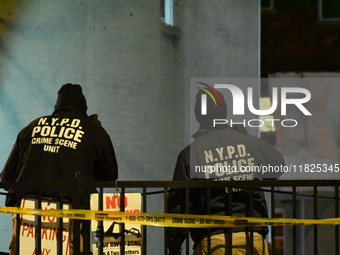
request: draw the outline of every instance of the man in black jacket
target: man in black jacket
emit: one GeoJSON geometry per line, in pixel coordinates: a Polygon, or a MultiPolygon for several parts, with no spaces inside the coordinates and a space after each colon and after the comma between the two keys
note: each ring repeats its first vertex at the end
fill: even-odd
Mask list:
{"type": "MultiPolygon", "coordinates": [[[[207,115],[201,115],[201,98],[203,93],[201,89],[196,97],[195,116],[200,125],[199,130],[192,136],[195,140],[179,154],[174,172],[173,181],[184,181],[201,179],[218,180],[251,180],[263,178],[277,178],[281,173],[263,175],[253,170],[260,166],[282,167],[285,163],[283,156],[265,141],[225,125],[221,127],[213,127],[213,119],[225,119],[227,114],[227,108],[222,95],[219,95],[223,104],[215,104],[211,98],[207,97],[207,115]]],[[[189,190],[190,213],[202,215],[218,215],[260,217],[268,217],[266,201],[263,192],[259,190],[235,189],[226,186],[225,188],[212,188],[209,196],[206,189],[195,188],[189,190]]],[[[194,255],[225,255],[228,242],[227,237],[232,235],[232,255],[245,254],[249,250],[250,240],[253,240],[253,248],[254,254],[268,254],[266,243],[264,239],[268,231],[266,227],[252,228],[254,237],[250,238],[250,233],[244,227],[224,228],[194,228],[189,230],[194,243],[194,255]]],[[[169,255],[181,255],[181,246],[185,238],[186,230],[182,228],[167,228],[169,255]]],[[[169,192],[168,202],[169,212],[174,213],[185,213],[185,193],[183,189],[174,189],[169,192]]]]}
{"type": "MultiPolygon", "coordinates": [[[[6,201],[6,206],[20,206],[21,199],[29,195],[33,195],[68,200],[75,209],[90,209],[90,194],[96,192],[94,181],[110,180],[115,181],[118,177],[118,168],[114,149],[110,137],[97,119],[87,115],[87,104],[80,85],[66,84],[59,89],[54,111],[51,115],[38,118],[34,120],[23,129],[18,135],[14,146],[1,174],[1,181],[18,183],[15,188],[10,188],[6,201]]],[[[14,252],[13,239],[10,249],[14,252]]]]}

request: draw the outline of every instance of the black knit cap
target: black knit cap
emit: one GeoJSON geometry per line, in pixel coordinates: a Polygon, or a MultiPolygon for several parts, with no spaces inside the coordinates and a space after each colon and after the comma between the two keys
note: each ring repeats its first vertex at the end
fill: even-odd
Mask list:
{"type": "Polygon", "coordinates": [[[57,101],[55,106],[55,110],[57,110],[63,107],[72,107],[76,108],[79,112],[85,115],[87,110],[87,105],[86,100],[82,92],[82,88],[80,85],[76,84],[67,83],[67,84],[62,85],[58,92],[58,96],[57,101]]]}
{"type": "Polygon", "coordinates": [[[202,115],[201,112],[202,99],[201,95],[207,93],[201,90],[200,89],[196,95],[196,98],[194,110],[194,111],[196,119],[201,126],[202,128],[209,129],[213,128],[213,120],[216,119],[225,119],[227,116],[227,107],[223,94],[220,93],[216,91],[216,93],[218,93],[220,98],[221,98],[222,104],[215,104],[212,99],[208,96],[207,99],[207,115],[202,115]]]}

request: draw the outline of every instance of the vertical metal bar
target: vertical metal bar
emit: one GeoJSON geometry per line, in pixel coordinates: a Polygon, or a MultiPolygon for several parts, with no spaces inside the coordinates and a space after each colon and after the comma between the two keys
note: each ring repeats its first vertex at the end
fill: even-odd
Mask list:
{"type": "MultiPolygon", "coordinates": [[[[41,254],[41,237],[42,223],[41,216],[37,216],[36,234],[36,239],[35,237],[36,245],[36,254],[41,254]]],[[[38,209],[42,209],[42,199],[40,194],[38,197],[38,206],[37,204],[38,209]]]]}
{"type": "MultiPolygon", "coordinates": [[[[335,218],[339,218],[339,186],[335,186],[334,188],[335,196],[335,218]]],[[[339,243],[340,242],[339,237],[339,225],[335,225],[335,254],[338,255],[340,254],[339,243]]]]}
{"type": "MultiPolygon", "coordinates": [[[[318,217],[318,188],[317,186],[313,186],[314,194],[313,193],[314,205],[313,203],[314,209],[314,219],[317,219],[318,217]]],[[[314,254],[317,255],[318,253],[318,226],[316,225],[314,225],[314,254]]]]}
{"type": "MultiPolygon", "coordinates": [[[[99,238],[98,249],[98,253],[99,255],[103,255],[104,253],[104,232],[103,221],[99,221],[98,223],[98,227],[97,231],[99,231],[99,238]]],[[[104,191],[103,187],[100,187],[99,190],[98,207],[100,211],[103,211],[103,197],[104,191]]]]}
{"type": "MultiPolygon", "coordinates": [[[[253,227],[249,227],[250,238],[249,243],[249,254],[252,255],[254,252],[254,240],[253,236],[254,234],[253,227]]],[[[254,216],[254,208],[253,197],[253,193],[254,191],[252,186],[250,189],[249,200],[250,198],[249,212],[249,216],[252,217],[254,216]]],[[[247,241],[248,243],[248,240],[247,241]]]]}
{"type": "Polygon", "coordinates": [[[252,255],[250,252],[250,238],[249,233],[250,235],[249,227],[245,227],[245,233],[246,249],[246,254],[244,255],[252,255]]]}
{"type": "MultiPolygon", "coordinates": [[[[147,253],[147,229],[146,225],[142,225],[142,245],[141,250],[142,248],[142,255],[146,255],[147,253]]],[[[145,187],[143,187],[143,201],[142,210],[143,212],[147,212],[147,188],[145,187]]],[[[166,247],[165,248],[166,250],[166,247]]]]}
{"type": "MultiPolygon", "coordinates": [[[[168,211],[168,201],[167,203],[168,194],[167,187],[164,187],[164,212],[167,213],[168,211]]],[[[164,229],[164,255],[168,254],[167,253],[168,242],[167,237],[167,232],[165,227],[164,229]]],[[[145,255],[147,254],[142,254],[145,255]]]]}
{"type": "MultiPolygon", "coordinates": [[[[211,215],[211,188],[209,187],[207,187],[207,202],[206,200],[207,204],[207,215],[211,215]]],[[[210,254],[211,254],[211,230],[209,227],[207,230],[207,242],[208,244],[207,249],[207,253],[210,254]]]]}
{"type": "MultiPolygon", "coordinates": [[[[275,186],[271,187],[271,216],[272,218],[275,217],[275,187],[273,187],[275,186]]],[[[271,239],[272,245],[271,250],[272,248],[271,254],[275,254],[275,227],[272,226],[271,229],[271,239]]]]}
{"type": "MultiPolygon", "coordinates": [[[[304,225],[303,225],[299,227],[301,228],[300,240],[301,246],[300,245],[299,255],[305,255],[305,250],[307,242],[304,240],[306,239],[305,236],[306,229],[304,225]]],[[[301,219],[305,218],[305,200],[303,199],[301,199],[299,203],[299,215],[301,219]]]]}
{"type": "MultiPolygon", "coordinates": [[[[294,219],[298,218],[297,217],[297,210],[296,201],[297,203],[296,196],[296,186],[293,186],[292,189],[292,204],[293,202],[292,210],[293,210],[292,214],[294,219]]],[[[297,253],[297,229],[295,224],[292,229],[293,233],[292,232],[293,240],[293,255],[296,255],[297,253]]]]}
{"type": "Polygon", "coordinates": [[[82,242],[82,254],[90,254],[90,253],[91,247],[90,249],[91,241],[90,235],[91,231],[91,225],[90,221],[86,220],[82,220],[80,221],[81,225],[80,232],[81,232],[82,242]]]}
{"type": "MultiPolygon", "coordinates": [[[[81,221],[79,220],[73,219],[72,222],[72,235],[73,253],[76,254],[80,254],[80,239],[81,241],[80,235],[80,231],[81,221]]],[[[75,175],[75,184],[78,190],[78,194],[76,194],[74,204],[73,202],[74,209],[78,209],[82,208],[81,205],[82,188],[81,187],[81,174],[80,172],[76,172],[75,175]]]]}
{"type": "Polygon", "coordinates": [[[75,219],[73,219],[71,220],[72,228],[72,241],[73,253],[75,254],[80,253],[80,221],[75,219]]]}
{"type": "MultiPolygon", "coordinates": [[[[63,241],[62,243],[63,235],[63,218],[58,218],[57,222],[58,222],[57,240],[57,253],[58,255],[62,255],[63,253],[63,241]]],[[[64,199],[60,198],[57,204],[57,209],[63,209],[63,200],[64,199]]]]}
{"type": "MultiPolygon", "coordinates": [[[[227,232],[226,239],[227,237],[226,244],[226,254],[228,255],[232,255],[232,233],[229,228],[227,232]]],[[[232,196],[233,192],[232,188],[228,189],[227,187],[226,189],[228,196],[228,201],[227,199],[228,205],[227,212],[227,216],[232,216],[232,206],[233,200],[232,196]]]]}
{"type": "MultiPolygon", "coordinates": [[[[189,214],[190,213],[189,208],[190,201],[189,200],[189,196],[190,196],[189,192],[189,188],[185,188],[185,214],[189,214]]],[[[189,255],[189,234],[187,231],[186,236],[185,248],[186,250],[186,255],[189,255]]]]}
{"type": "MultiPolygon", "coordinates": [[[[123,223],[121,224],[120,225],[120,233],[121,237],[120,248],[120,254],[125,254],[125,224],[123,223]]],[[[125,211],[125,187],[123,187],[121,188],[120,201],[120,211],[123,212],[125,211]]]]}
{"type": "Polygon", "coordinates": [[[20,251],[20,236],[21,222],[20,218],[21,218],[20,214],[16,214],[16,220],[15,218],[16,222],[16,246],[15,255],[19,255],[20,251]]]}

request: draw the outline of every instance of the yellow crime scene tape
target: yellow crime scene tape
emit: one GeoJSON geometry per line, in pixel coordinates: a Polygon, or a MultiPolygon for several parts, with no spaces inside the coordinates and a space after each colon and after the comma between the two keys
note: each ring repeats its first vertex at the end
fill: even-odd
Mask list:
{"type": "Polygon", "coordinates": [[[167,213],[150,213],[128,212],[101,211],[95,210],[65,209],[37,209],[10,207],[0,207],[0,213],[24,214],[27,215],[41,216],[86,220],[110,221],[120,223],[127,223],[143,225],[167,227],[200,228],[248,227],[255,226],[282,226],[305,225],[340,225],[340,218],[322,219],[300,219],[278,218],[267,218],[245,217],[226,216],[206,215],[173,214],[167,213]]]}

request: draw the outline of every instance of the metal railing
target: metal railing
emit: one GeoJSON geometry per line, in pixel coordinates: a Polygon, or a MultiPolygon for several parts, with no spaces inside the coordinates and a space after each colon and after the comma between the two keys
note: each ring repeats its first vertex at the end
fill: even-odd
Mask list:
{"type": "MultiPolygon", "coordinates": [[[[188,204],[188,193],[196,188],[205,188],[208,193],[210,189],[226,187],[252,190],[259,189],[265,192],[271,218],[276,216],[279,208],[284,209],[284,214],[287,218],[302,219],[307,218],[311,219],[330,218],[339,218],[339,190],[340,182],[336,180],[263,180],[259,181],[221,181],[217,182],[195,181],[181,182],[165,181],[119,181],[117,186],[111,182],[95,182],[99,192],[99,210],[103,209],[103,195],[108,189],[120,193],[120,211],[124,211],[124,198],[126,193],[139,192],[142,196],[142,212],[163,213],[168,211],[167,197],[171,188],[183,188],[187,194],[184,198],[188,204]]],[[[287,254],[299,255],[310,254],[340,254],[339,225],[333,225],[321,226],[317,225],[307,226],[294,225],[285,227],[270,227],[270,232],[268,236],[270,254],[274,255],[287,254]],[[326,230],[327,239],[323,238],[326,230]]],[[[157,238],[153,233],[156,228],[142,225],[141,230],[142,235],[141,250],[141,255],[167,254],[167,244],[165,229],[160,235],[158,227],[157,238]],[[155,243],[155,237],[160,250],[158,252],[155,243]],[[151,246],[149,241],[153,240],[151,246]]],[[[79,221],[75,220],[73,232],[73,249],[75,255],[80,254],[80,247],[76,244],[80,239],[79,221]]],[[[184,246],[184,254],[193,254],[190,248],[190,239],[188,235],[184,246]]],[[[37,255],[41,250],[40,234],[36,234],[36,241],[37,255]]],[[[60,236],[57,243],[57,255],[63,254],[60,236]]],[[[121,224],[121,243],[125,244],[124,224],[121,224]]],[[[0,188],[9,188],[18,184],[0,183],[0,188]]],[[[92,254],[103,254],[103,246],[99,245],[98,250],[92,254]]],[[[125,254],[125,245],[121,245],[119,254],[125,254]]],[[[59,228],[62,229],[63,219],[59,219],[59,228]]],[[[38,228],[41,228],[41,217],[38,217],[38,228]]],[[[64,200],[59,199],[61,209],[64,200]]],[[[85,237],[84,240],[90,241],[90,237],[85,237]]],[[[102,232],[97,237],[103,238],[102,232]]],[[[17,242],[21,241],[17,236],[17,242]]],[[[39,201],[41,208],[41,197],[39,201]]],[[[21,230],[19,225],[17,231],[21,230]]],[[[91,254],[86,250],[85,253],[91,254]]],[[[229,251],[231,255],[231,247],[229,251]]]]}

